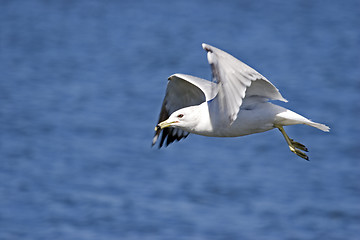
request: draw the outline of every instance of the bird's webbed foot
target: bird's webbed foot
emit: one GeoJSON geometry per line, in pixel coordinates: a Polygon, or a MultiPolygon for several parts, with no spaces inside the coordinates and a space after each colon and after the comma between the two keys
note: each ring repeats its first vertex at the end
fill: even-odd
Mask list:
{"type": "Polygon", "coordinates": [[[289,138],[282,126],[276,126],[280,131],[283,135],[291,151],[300,157],[308,161],[309,161],[309,157],[302,151],[308,152],[308,150],[305,145],[304,145],[289,138]]]}

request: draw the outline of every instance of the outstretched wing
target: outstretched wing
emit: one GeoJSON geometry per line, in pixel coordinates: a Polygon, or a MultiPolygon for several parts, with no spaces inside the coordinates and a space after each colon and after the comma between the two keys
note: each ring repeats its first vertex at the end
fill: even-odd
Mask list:
{"type": "Polygon", "coordinates": [[[282,96],[278,90],[272,83],[259,73],[244,63],[227,53],[219,49],[204,43],[202,45],[203,49],[207,51],[207,57],[212,70],[213,81],[219,85],[218,94],[210,106],[210,110],[215,110],[216,114],[212,114],[212,119],[218,119],[222,123],[226,122],[231,125],[237,117],[239,111],[244,99],[254,96],[259,97],[258,99],[266,99],[286,101],[282,96]]]}
{"type": "MultiPolygon", "coordinates": [[[[172,113],[182,108],[190,106],[198,105],[208,100],[213,98],[214,91],[211,89],[217,85],[207,80],[184,74],[175,74],[170,76],[168,82],[165,96],[162,105],[159,117],[158,123],[162,122],[169,118],[172,113]]],[[[168,145],[176,140],[178,141],[183,138],[187,137],[189,133],[180,129],[169,127],[170,128],[159,129],[161,128],[156,129],[152,144],[153,146],[157,141],[162,131],[162,134],[159,147],[160,149],[164,144],[168,145]]]]}

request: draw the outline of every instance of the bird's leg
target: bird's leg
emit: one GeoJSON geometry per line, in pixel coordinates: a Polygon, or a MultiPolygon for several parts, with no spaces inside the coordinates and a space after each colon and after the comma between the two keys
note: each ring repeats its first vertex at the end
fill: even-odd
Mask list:
{"type": "Polygon", "coordinates": [[[280,131],[283,135],[291,151],[300,157],[306,159],[304,160],[309,160],[308,156],[300,150],[306,151],[307,152],[308,150],[304,145],[289,138],[282,126],[276,126],[280,131]]]}

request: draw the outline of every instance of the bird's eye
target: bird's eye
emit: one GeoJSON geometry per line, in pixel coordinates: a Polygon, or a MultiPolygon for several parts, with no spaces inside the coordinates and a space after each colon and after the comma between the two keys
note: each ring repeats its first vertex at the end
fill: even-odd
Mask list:
{"type": "Polygon", "coordinates": [[[180,114],[176,117],[181,118],[185,115],[181,114],[180,114]]]}

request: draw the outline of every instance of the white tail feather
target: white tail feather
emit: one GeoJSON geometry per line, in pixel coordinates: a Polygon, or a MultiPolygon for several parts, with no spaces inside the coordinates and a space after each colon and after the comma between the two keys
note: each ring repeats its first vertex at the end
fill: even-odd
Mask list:
{"type": "Polygon", "coordinates": [[[279,107],[278,111],[281,111],[276,115],[277,123],[275,123],[283,126],[299,124],[304,124],[321,130],[325,132],[329,132],[330,128],[327,126],[323,124],[317,123],[310,120],[290,110],[279,107]]]}
{"type": "Polygon", "coordinates": [[[329,132],[330,128],[331,127],[326,126],[326,125],[310,121],[305,123],[303,123],[309,126],[311,126],[321,130],[325,132],[329,132]]]}

